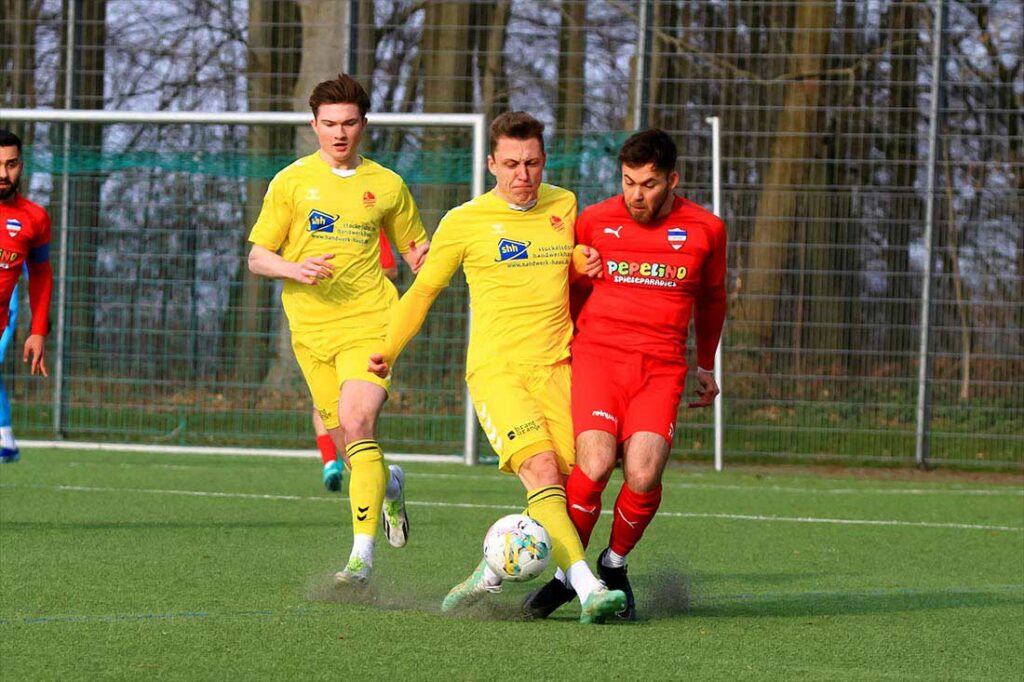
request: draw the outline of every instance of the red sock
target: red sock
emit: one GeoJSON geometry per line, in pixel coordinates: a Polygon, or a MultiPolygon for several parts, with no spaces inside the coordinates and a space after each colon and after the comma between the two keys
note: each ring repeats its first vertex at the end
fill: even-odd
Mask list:
{"type": "Polygon", "coordinates": [[[589,478],[577,465],[572,470],[566,484],[567,507],[569,516],[577,530],[584,548],[588,546],[590,537],[600,515],[601,509],[601,497],[607,482],[596,482],[589,478]]]}
{"type": "Polygon", "coordinates": [[[316,438],[317,445],[319,449],[324,466],[325,465],[337,459],[337,453],[335,445],[329,434],[324,434],[316,438]]]}
{"type": "Polygon", "coordinates": [[[618,555],[625,556],[634,548],[657,511],[661,501],[662,493],[661,485],[649,492],[643,493],[634,492],[624,482],[615,503],[612,529],[609,547],[618,555]]]}

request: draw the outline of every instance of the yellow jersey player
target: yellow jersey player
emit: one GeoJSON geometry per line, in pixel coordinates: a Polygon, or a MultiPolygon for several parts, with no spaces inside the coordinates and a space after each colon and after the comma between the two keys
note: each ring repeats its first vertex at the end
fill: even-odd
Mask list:
{"type": "MultiPolygon", "coordinates": [[[[541,182],[545,159],[542,123],[524,112],[508,112],[497,117],[491,125],[488,168],[496,178],[496,188],[446,213],[435,233],[429,258],[393,314],[383,352],[370,357],[369,370],[379,377],[388,376],[389,366],[420,327],[433,301],[461,264],[469,286],[473,322],[467,360],[466,379],[479,421],[498,456],[501,470],[518,475],[527,492],[527,513],[545,527],[552,539],[552,556],[582,600],[581,622],[600,622],[624,607],[625,593],[606,589],[587,566],[581,541],[567,514],[564,481],[574,463],[573,431],[570,413],[569,343],[573,332],[567,301],[571,260],[579,271],[593,273],[601,270],[597,254],[573,254],[577,201],[571,192],[541,182]]],[[[442,604],[443,612],[464,606],[501,589],[501,579],[483,560],[471,576],[449,592],[442,604]]]]}
{"type": "Polygon", "coordinates": [[[375,437],[375,424],[389,388],[390,376],[377,377],[366,373],[366,355],[380,348],[386,333],[390,311],[398,297],[394,285],[385,278],[379,258],[379,231],[384,231],[414,272],[419,270],[429,246],[419,214],[407,186],[398,175],[357,153],[367,123],[368,95],[359,83],[345,74],[316,85],[309,100],[313,115],[311,124],[319,140],[319,150],[292,163],[275,176],[268,188],[260,215],[251,231],[248,264],[253,274],[284,279],[282,302],[291,328],[293,351],[311,392],[313,403],[350,472],[349,492],[353,530],[353,546],[347,565],[335,575],[336,585],[366,583],[372,567],[375,535],[381,518],[390,544],[401,547],[408,541],[408,523],[404,501],[404,474],[398,466],[386,467],[375,437]]]}

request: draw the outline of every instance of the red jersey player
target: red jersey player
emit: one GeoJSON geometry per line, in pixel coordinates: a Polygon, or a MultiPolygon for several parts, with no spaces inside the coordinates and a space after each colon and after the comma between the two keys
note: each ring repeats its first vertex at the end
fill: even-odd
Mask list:
{"type": "MultiPolygon", "coordinates": [[[[585,209],[576,224],[577,243],[595,247],[604,261],[603,277],[581,282],[594,286],[579,311],[572,349],[572,409],[578,459],[566,485],[568,512],[586,546],[601,510],[601,497],[621,450],[625,480],[616,500],[609,546],[599,555],[598,574],[610,589],[624,590],[628,604],[618,617],[635,620],[635,604],[624,561],[652,519],[661,501],[661,477],[670,452],[677,412],[687,373],[685,354],[689,319],[693,314],[696,334],[698,397],[689,407],[710,406],[719,392],[712,370],[726,312],[726,234],[722,220],[696,204],[673,194],[680,178],[675,169],[676,145],[663,130],[645,130],[630,137],[619,152],[623,193],[585,209]]],[[[543,618],[574,597],[559,575],[531,596],[524,605],[527,615],[543,618]]]]}
{"type": "Polygon", "coordinates": [[[51,236],[51,225],[49,217],[43,208],[21,196],[18,191],[22,170],[21,139],[9,131],[0,130],[0,329],[6,328],[11,297],[24,265],[27,264],[29,279],[28,285],[31,314],[31,331],[24,347],[23,360],[30,363],[30,373],[48,376],[44,356],[46,335],[48,331],[48,317],[53,281],[52,270],[49,260],[49,244],[51,236]]]}

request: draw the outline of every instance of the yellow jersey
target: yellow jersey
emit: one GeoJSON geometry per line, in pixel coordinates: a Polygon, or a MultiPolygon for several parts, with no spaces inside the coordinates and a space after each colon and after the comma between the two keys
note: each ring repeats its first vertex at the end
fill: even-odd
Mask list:
{"type": "Polygon", "coordinates": [[[316,152],[297,160],[276,175],[268,187],[260,213],[248,241],[278,253],[287,261],[300,262],[309,257],[334,254],[332,276],[312,286],[285,279],[282,294],[282,302],[293,333],[316,337],[320,333],[353,335],[363,338],[384,338],[390,310],[397,298],[396,287],[384,276],[379,257],[381,228],[402,254],[408,251],[410,242],[423,243],[427,238],[418,210],[406,185],[398,174],[365,157],[353,172],[333,169],[316,152]]]}
{"type": "Polygon", "coordinates": [[[552,185],[541,184],[536,205],[526,211],[513,208],[491,191],[451,210],[443,217],[432,239],[430,251],[414,285],[439,290],[446,287],[459,265],[463,267],[470,291],[472,322],[467,361],[467,374],[486,364],[549,365],[568,357],[572,330],[568,301],[570,259],[572,255],[577,204],[574,193],[552,185]]]}

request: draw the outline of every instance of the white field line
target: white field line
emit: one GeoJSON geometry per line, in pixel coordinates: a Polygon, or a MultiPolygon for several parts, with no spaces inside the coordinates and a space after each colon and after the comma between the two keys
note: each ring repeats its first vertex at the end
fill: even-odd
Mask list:
{"type": "MultiPolygon", "coordinates": [[[[233,456],[256,456],[319,459],[319,453],[312,449],[284,449],[200,446],[178,446],[154,444],[131,444],[44,440],[19,440],[19,448],[24,450],[43,449],[53,449],[122,452],[136,452],[154,454],[218,455],[233,456]]],[[[392,461],[460,464],[464,462],[463,456],[409,453],[385,454],[392,461]]]]}
{"type": "MultiPolygon", "coordinates": [[[[665,482],[663,487],[671,489],[702,490],[722,490],[752,492],[771,492],[801,494],[842,495],[901,495],[914,496],[937,495],[987,496],[1003,496],[1024,497],[1024,488],[1012,488],[1008,486],[994,489],[922,488],[822,488],[757,484],[750,485],[703,483],[683,483],[665,482]]],[[[171,470],[201,468],[201,465],[180,465],[158,462],[124,462],[120,463],[79,461],[71,461],[66,464],[70,467],[87,466],[116,466],[120,468],[149,467],[171,470]]],[[[416,471],[414,477],[426,479],[498,481],[509,480],[503,476],[466,473],[467,474],[450,474],[416,471]]],[[[385,455],[386,459],[396,461],[392,455],[385,455]]]]}
{"type": "MultiPolygon", "coordinates": [[[[1024,533],[1024,527],[981,524],[932,522],[889,519],[853,519],[741,514],[723,513],[658,511],[658,517],[715,519],[744,521],[862,526],[915,527],[925,528],[990,531],[1024,533]]],[[[198,497],[295,501],[317,501],[336,502],[345,496],[305,496],[164,489],[146,489],[60,485],[56,486],[9,484],[0,484],[0,488],[28,488],[74,492],[105,492],[172,495],[198,497]]],[[[407,504],[414,506],[448,508],[481,509],[499,511],[520,511],[523,505],[502,505],[409,500],[407,504]]],[[[611,515],[611,510],[603,510],[602,514],[611,515]]]]}

